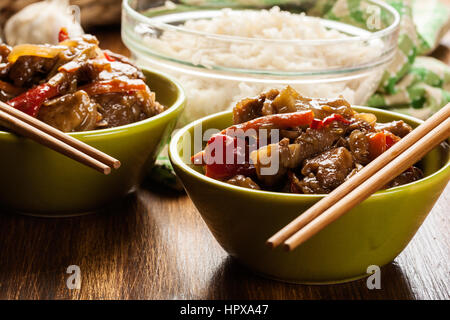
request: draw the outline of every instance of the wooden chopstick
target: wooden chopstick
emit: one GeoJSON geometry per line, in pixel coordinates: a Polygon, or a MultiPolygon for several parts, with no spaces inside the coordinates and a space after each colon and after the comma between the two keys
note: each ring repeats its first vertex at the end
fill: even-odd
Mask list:
{"type": "Polygon", "coordinates": [[[360,172],[345,182],[313,206],[304,212],[291,222],[267,240],[266,244],[272,248],[276,247],[318,216],[378,171],[384,167],[399,155],[413,145],[417,141],[423,137],[440,123],[444,120],[450,117],[450,104],[449,103],[426,121],[419,126],[389,149],[363,168],[360,172]]]}
{"type": "Polygon", "coordinates": [[[47,124],[29,115],[14,108],[3,102],[0,102],[0,110],[38,129],[76,149],[77,149],[95,159],[115,169],[119,168],[121,164],[120,161],[96,149],[89,145],[82,142],[47,124]]]}
{"type": "Polygon", "coordinates": [[[319,216],[289,238],[284,243],[285,249],[292,250],[309,239],[320,231],[343,215],[351,209],[377,191],[422,158],[435,147],[450,136],[450,117],[445,120],[404,152],[383,168],[349,193],[325,211],[319,216]]]}
{"type": "Polygon", "coordinates": [[[106,175],[111,172],[111,168],[107,165],[99,161],[77,149],[25,122],[1,110],[0,111],[0,120],[3,125],[18,133],[52,149],[94,169],[106,175]]]}

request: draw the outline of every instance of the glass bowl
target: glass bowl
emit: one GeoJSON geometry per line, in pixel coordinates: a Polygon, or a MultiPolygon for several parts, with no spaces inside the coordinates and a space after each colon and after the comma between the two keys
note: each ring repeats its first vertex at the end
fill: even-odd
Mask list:
{"type": "Polygon", "coordinates": [[[122,12],[122,40],[130,50],[137,64],[172,74],[179,80],[186,90],[189,101],[180,121],[182,125],[209,114],[230,108],[240,99],[256,95],[266,90],[290,85],[305,96],[328,98],[343,95],[350,103],[362,105],[376,90],[382,78],[384,71],[396,53],[400,18],[396,10],[381,1],[371,0],[347,0],[349,9],[353,1],[361,8],[359,20],[347,7],[347,15],[340,13],[339,20],[308,16],[301,13],[306,8],[286,1],[280,7],[249,5],[243,5],[246,1],[213,1],[187,0],[174,2],[130,0],[124,0],[122,12]],[[208,23],[210,19],[226,19],[230,22],[226,28],[212,28],[208,23]],[[273,22],[282,24],[277,31],[269,24],[273,22]],[[266,22],[266,28],[253,28],[256,24],[264,26],[266,22]],[[317,33],[326,35],[317,39],[317,33]]]}

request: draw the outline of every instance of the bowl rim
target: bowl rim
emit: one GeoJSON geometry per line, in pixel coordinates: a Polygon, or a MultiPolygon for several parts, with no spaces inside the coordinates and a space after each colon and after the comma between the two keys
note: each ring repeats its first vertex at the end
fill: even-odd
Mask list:
{"type": "MultiPolygon", "coordinates": [[[[193,31],[182,27],[159,21],[154,17],[148,17],[130,7],[131,0],[123,0],[122,15],[122,39],[126,46],[137,56],[155,65],[184,73],[195,74],[202,76],[243,81],[248,77],[269,77],[278,82],[277,77],[288,77],[296,81],[316,81],[316,77],[322,78],[326,76],[333,78],[337,81],[343,81],[350,76],[359,78],[384,67],[391,62],[398,50],[397,45],[398,32],[400,28],[400,15],[393,7],[379,0],[366,0],[379,8],[382,7],[395,17],[391,24],[382,30],[366,34],[350,36],[343,39],[330,39],[314,40],[250,38],[222,35],[193,31]],[[301,67],[297,70],[289,71],[282,68],[269,68],[242,66],[229,66],[225,63],[217,61],[211,64],[198,63],[189,59],[173,56],[147,45],[143,36],[134,29],[142,26],[152,29],[168,30],[181,34],[188,34],[195,37],[207,39],[217,42],[229,42],[239,44],[245,43],[250,45],[258,43],[280,46],[286,45],[317,46],[343,45],[354,43],[369,43],[374,40],[380,40],[384,43],[383,48],[374,59],[361,61],[355,64],[349,64],[344,66],[316,67],[312,69],[301,67]]],[[[345,22],[339,22],[328,19],[324,20],[330,22],[351,25],[345,22]]],[[[214,12],[213,9],[206,12],[214,12]]]]}
{"type": "Polygon", "coordinates": [[[206,37],[217,40],[226,41],[249,42],[253,42],[257,41],[264,42],[270,42],[276,44],[292,44],[292,43],[304,45],[326,45],[339,44],[356,41],[367,41],[381,38],[385,36],[396,32],[400,26],[400,14],[390,5],[379,0],[366,0],[388,11],[394,18],[393,22],[387,27],[366,36],[351,36],[347,38],[341,39],[306,40],[288,39],[277,39],[257,38],[223,35],[190,30],[182,27],[176,26],[161,22],[156,21],[152,18],[144,15],[132,8],[129,3],[131,0],[122,0],[122,9],[133,18],[140,22],[155,26],[159,28],[199,36],[206,37]]]}
{"type": "MultiPolygon", "coordinates": [[[[144,73],[151,73],[163,77],[175,86],[177,93],[177,98],[170,107],[159,114],[156,115],[143,120],[120,126],[105,129],[71,132],[65,133],[75,138],[88,138],[113,134],[120,133],[129,129],[139,129],[144,127],[150,123],[154,122],[171,114],[183,107],[187,99],[185,91],[179,82],[173,77],[163,72],[152,70],[146,67],[140,66],[139,67],[144,73]]],[[[9,132],[0,130],[0,139],[13,139],[17,137],[16,134],[9,132]]]]}
{"type": "MultiPolygon", "coordinates": [[[[178,144],[182,136],[189,130],[197,125],[201,125],[203,121],[221,117],[230,114],[233,110],[227,110],[207,116],[192,122],[177,131],[173,136],[169,145],[169,156],[171,163],[187,173],[194,178],[202,180],[209,184],[236,192],[243,192],[255,196],[267,196],[284,197],[288,199],[321,199],[328,194],[298,194],[260,190],[255,190],[229,184],[209,177],[193,169],[184,163],[178,151],[178,144]]],[[[431,174],[419,180],[410,183],[387,189],[378,191],[370,196],[369,198],[403,191],[412,186],[426,183],[446,171],[450,173],[450,157],[447,162],[442,167],[431,174]]],[[[411,116],[406,115],[391,111],[363,106],[351,106],[362,112],[366,112],[379,113],[410,121],[419,124],[423,123],[424,121],[411,116]]]]}

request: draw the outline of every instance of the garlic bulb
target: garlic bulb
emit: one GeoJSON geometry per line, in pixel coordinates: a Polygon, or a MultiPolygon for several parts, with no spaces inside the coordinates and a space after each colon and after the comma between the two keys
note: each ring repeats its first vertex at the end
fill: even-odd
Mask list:
{"type": "Polygon", "coordinates": [[[15,14],[8,20],[5,26],[4,33],[6,42],[12,46],[23,43],[38,44],[42,44],[46,43],[53,44],[58,44],[58,35],[61,28],[66,28],[69,37],[79,36],[84,33],[79,21],[79,17],[75,12],[77,7],[69,6],[69,0],[47,0],[31,4],[15,14]]]}

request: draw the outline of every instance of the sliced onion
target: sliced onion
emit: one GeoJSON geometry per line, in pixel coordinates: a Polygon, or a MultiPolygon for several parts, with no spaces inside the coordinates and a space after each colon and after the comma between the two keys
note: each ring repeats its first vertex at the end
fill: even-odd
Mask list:
{"type": "Polygon", "coordinates": [[[78,41],[72,39],[69,39],[65,40],[59,43],[59,46],[76,47],[79,43],[78,41]]]}
{"type": "Polygon", "coordinates": [[[43,45],[25,44],[14,46],[7,58],[9,62],[13,63],[16,62],[19,57],[24,56],[36,56],[46,58],[53,58],[57,56],[60,52],[68,48],[65,46],[51,46],[43,45]]]}
{"type": "Polygon", "coordinates": [[[356,113],[354,116],[355,119],[364,121],[372,125],[376,124],[377,118],[374,114],[370,113],[356,113]]]}

